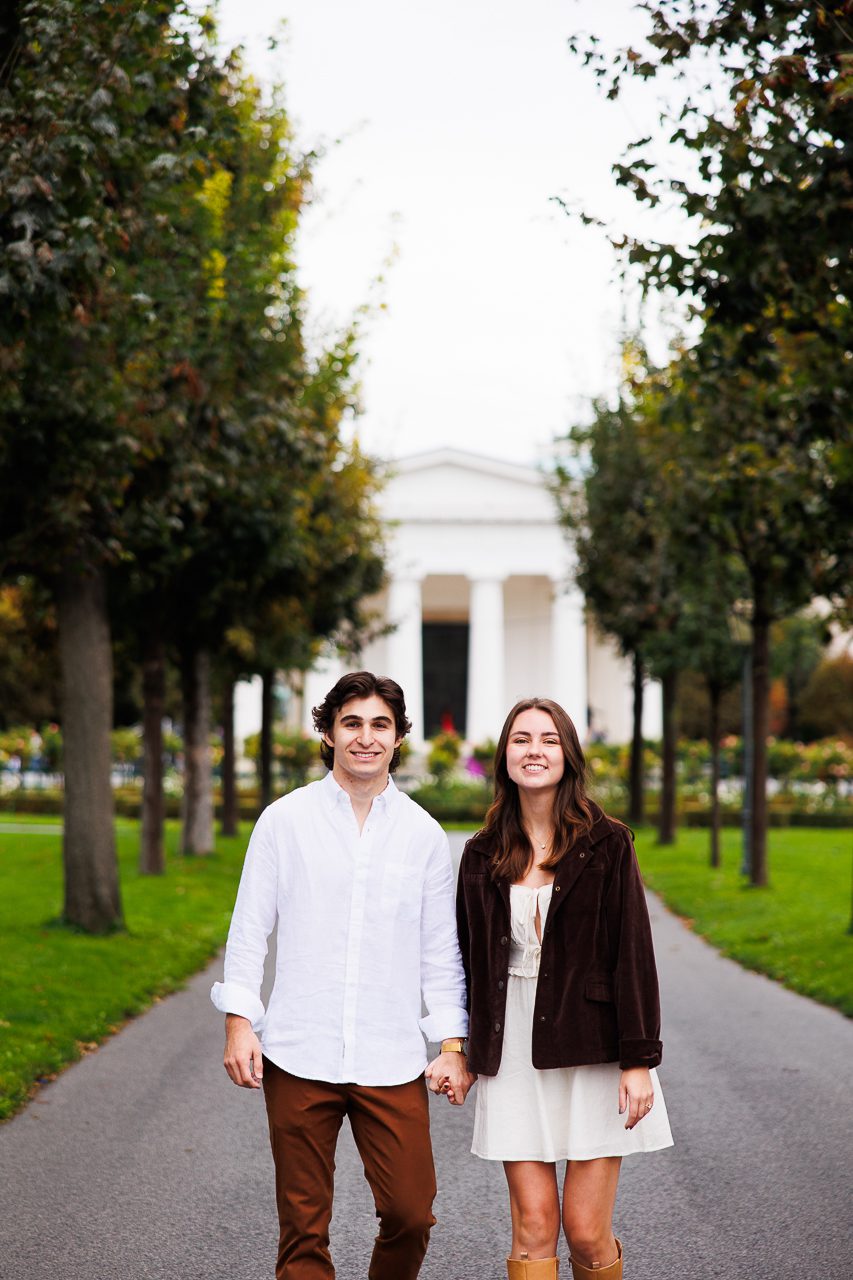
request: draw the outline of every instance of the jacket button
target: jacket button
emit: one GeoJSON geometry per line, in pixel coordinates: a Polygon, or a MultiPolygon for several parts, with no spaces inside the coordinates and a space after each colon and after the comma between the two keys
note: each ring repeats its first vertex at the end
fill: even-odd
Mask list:
{"type": "Polygon", "coordinates": [[[560,892],[561,890],[561,886],[556,884],[554,892],[560,892]]]}
{"type": "Polygon", "coordinates": [[[498,983],[498,988],[499,990],[503,990],[505,985],[504,981],[501,979],[498,983]]]}
{"type": "Polygon", "coordinates": [[[507,936],[502,936],[500,940],[500,945],[504,946],[508,944],[508,940],[507,936]]]}
{"type": "Polygon", "coordinates": [[[500,1032],[501,1028],[501,1023],[498,1021],[499,1022],[495,1022],[494,1027],[495,1033],[500,1032]]]}
{"type": "Polygon", "coordinates": [[[584,858],[586,853],[582,852],[579,854],[580,858],[584,858]]]}
{"type": "Polygon", "coordinates": [[[545,1015],[540,1015],[539,1021],[542,1023],[546,1022],[546,1020],[547,1020],[545,1015]]]}
{"type": "Polygon", "coordinates": [[[549,975],[548,972],[543,972],[541,976],[546,979],[547,979],[549,975]]]}

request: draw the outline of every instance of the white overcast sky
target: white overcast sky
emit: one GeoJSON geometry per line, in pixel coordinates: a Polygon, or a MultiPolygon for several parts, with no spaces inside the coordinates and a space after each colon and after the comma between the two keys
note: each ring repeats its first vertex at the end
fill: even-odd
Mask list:
{"type": "MultiPolygon", "coordinates": [[[[223,44],[244,44],[247,64],[261,80],[282,79],[300,147],[324,146],[313,203],[306,213],[297,256],[316,334],[343,326],[361,304],[381,300],[386,305],[368,322],[363,339],[361,443],[369,452],[388,458],[439,446],[454,446],[522,462],[545,461],[555,437],[584,415],[590,397],[611,391],[617,380],[622,300],[613,254],[603,235],[568,219],[551,197],[582,204],[623,230],[655,227],[617,188],[609,169],[630,140],[656,128],[657,88],[636,89],[627,99],[609,104],[567,49],[572,31],[591,29],[612,47],[637,39],[647,26],[629,0],[313,0],[220,0],[218,10],[223,44]],[[271,54],[266,45],[285,19],[284,42],[271,54]]],[[[651,315],[648,327],[661,350],[669,319],[651,315]]]]}

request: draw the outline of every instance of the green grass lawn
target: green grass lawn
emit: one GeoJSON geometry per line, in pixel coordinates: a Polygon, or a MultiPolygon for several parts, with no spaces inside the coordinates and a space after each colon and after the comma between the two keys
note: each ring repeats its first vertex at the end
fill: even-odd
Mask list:
{"type": "Polygon", "coordinates": [[[3,832],[3,826],[45,827],[47,820],[0,815],[0,1119],[12,1113],[27,1096],[34,1083],[54,1073],[163,995],[176,989],[214,954],[226,935],[248,834],[246,826],[241,838],[217,840],[216,852],[207,859],[184,859],[177,854],[178,823],[169,824],[167,832],[167,874],[162,877],[141,877],[137,872],[138,823],[118,823],[117,831],[126,932],[103,938],[85,936],[56,925],[62,902],[61,843],[58,824],[54,834],[3,832]]]}
{"type": "Polygon", "coordinates": [[[642,830],[637,837],[638,854],[646,883],[661,896],[668,906],[718,949],[749,968],[763,972],[788,987],[853,1016],[853,936],[848,932],[851,918],[851,874],[853,870],[853,835],[852,831],[805,828],[772,829],[769,838],[769,888],[749,888],[739,873],[741,858],[740,832],[725,828],[722,837],[722,868],[713,871],[709,865],[709,833],[700,829],[683,830],[674,846],[657,847],[652,830],[642,830]]]}

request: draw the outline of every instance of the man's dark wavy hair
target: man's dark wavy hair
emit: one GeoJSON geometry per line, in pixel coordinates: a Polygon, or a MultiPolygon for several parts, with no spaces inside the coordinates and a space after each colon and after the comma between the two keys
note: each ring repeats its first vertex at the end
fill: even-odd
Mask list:
{"type": "MultiPolygon", "coordinates": [[[[320,749],[322,761],[329,770],[333,768],[334,750],[323,739],[324,734],[331,736],[336,715],[345,704],[354,699],[376,695],[388,705],[393,714],[397,736],[402,740],[411,730],[411,722],[407,719],[403,689],[391,677],[377,676],[366,670],[343,675],[328,693],[322,703],[311,710],[315,729],[321,736],[320,749]]],[[[398,745],[393,754],[390,765],[390,772],[394,773],[400,762],[401,751],[398,745]]]]}

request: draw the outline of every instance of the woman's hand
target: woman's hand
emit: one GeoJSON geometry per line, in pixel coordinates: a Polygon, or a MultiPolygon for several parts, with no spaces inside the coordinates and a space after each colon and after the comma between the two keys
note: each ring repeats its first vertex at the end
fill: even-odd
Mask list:
{"type": "Polygon", "coordinates": [[[620,1077],[619,1094],[619,1114],[627,1112],[625,1128],[630,1130],[651,1110],[654,1103],[654,1095],[650,1071],[644,1067],[622,1070],[620,1077]]]}
{"type": "Polygon", "coordinates": [[[452,1105],[463,1105],[467,1094],[477,1077],[467,1071],[467,1060],[464,1053],[454,1052],[445,1052],[429,1063],[424,1073],[431,1091],[446,1095],[452,1105]]]}

